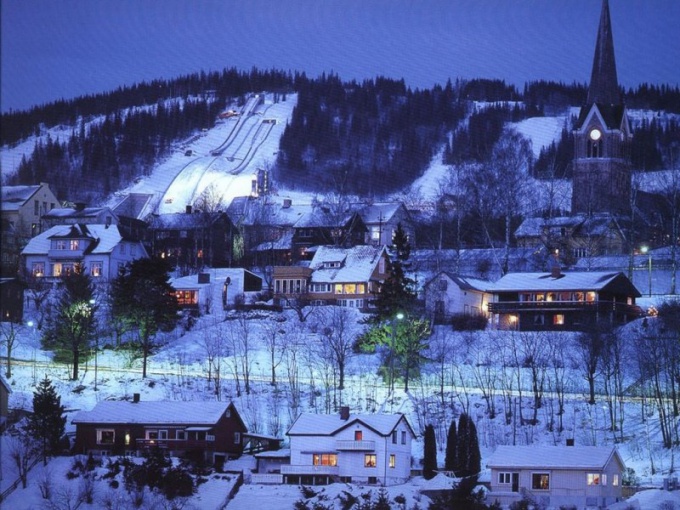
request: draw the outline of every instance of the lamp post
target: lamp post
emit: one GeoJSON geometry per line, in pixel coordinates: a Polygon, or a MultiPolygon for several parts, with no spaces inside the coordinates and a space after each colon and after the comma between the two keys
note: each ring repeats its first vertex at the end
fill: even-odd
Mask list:
{"type": "Polygon", "coordinates": [[[649,297],[653,296],[652,295],[652,257],[651,252],[647,246],[641,246],[640,250],[642,254],[648,254],[648,281],[649,297]]]}
{"type": "Polygon", "coordinates": [[[396,334],[397,320],[402,320],[404,317],[404,313],[398,312],[392,317],[391,322],[391,341],[390,364],[390,382],[389,386],[390,396],[393,392],[394,388],[394,362],[396,346],[396,334]]]}
{"type": "MultiPolygon", "coordinates": [[[[97,385],[98,373],[98,334],[95,330],[95,350],[94,357],[95,355],[94,386],[94,391],[98,391],[97,385]]],[[[91,314],[96,302],[94,299],[89,300],[91,314]]]]}
{"type": "Polygon", "coordinates": [[[231,278],[227,276],[223,287],[223,310],[227,310],[228,308],[228,288],[231,283],[231,278]]]}

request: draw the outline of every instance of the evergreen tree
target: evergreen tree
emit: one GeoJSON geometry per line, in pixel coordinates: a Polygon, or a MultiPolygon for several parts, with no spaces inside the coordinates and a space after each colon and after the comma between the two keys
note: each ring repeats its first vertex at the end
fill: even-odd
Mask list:
{"type": "Polygon", "coordinates": [[[170,285],[168,273],[169,269],[167,262],[163,259],[137,259],[127,266],[124,272],[113,282],[112,291],[112,310],[115,318],[128,326],[128,329],[136,329],[139,334],[139,342],[137,346],[141,352],[143,360],[143,368],[142,377],[146,378],[148,356],[152,354],[158,346],[155,341],[155,337],[159,330],[168,331],[175,327],[179,319],[177,299],[175,295],[175,289],[170,285]]]}
{"type": "Polygon", "coordinates": [[[467,470],[466,470],[469,451],[469,418],[467,413],[462,413],[459,419],[457,433],[456,456],[456,463],[454,471],[458,477],[467,476],[467,470]]]}
{"type": "Polygon", "coordinates": [[[457,467],[456,455],[457,441],[457,432],[455,419],[452,419],[448,432],[447,437],[446,449],[445,462],[445,470],[455,472],[457,467]]]}
{"type": "Polygon", "coordinates": [[[40,383],[33,396],[33,414],[29,416],[27,431],[39,442],[44,464],[47,465],[47,454],[53,454],[58,451],[60,440],[64,434],[66,419],[60,397],[56,392],[50,381],[46,376],[40,383]]]}
{"type": "Polygon", "coordinates": [[[425,427],[424,440],[423,476],[427,480],[431,479],[435,476],[435,472],[437,469],[437,455],[436,440],[434,428],[430,423],[425,427]]]}
{"type": "Polygon", "coordinates": [[[475,423],[470,418],[469,423],[469,437],[468,460],[467,468],[468,476],[477,476],[481,471],[481,454],[479,444],[477,431],[475,423]]]}
{"type": "Polygon", "coordinates": [[[375,301],[378,320],[384,320],[392,317],[398,312],[404,313],[413,308],[416,296],[413,287],[414,281],[405,275],[410,266],[409,262],[411,247],[408,237],[400,222],[393,236],[393,243],[390,247],[391,257],[389,275],[385,280],[375,301]]]}
{"type": "Polygon", "coordinates": [[[95,291],[91,276],[87,274],[81,264],[76,264],[72,271],[64,271],[61,277],[62,287],[55,313],[50,316],[45,338],[46,347],[57,349],[57,356],[65,352],[70,353],[72,365],[72,380],[77,380],[81,353],[85,351],[90,341],[96,333],[96,321],[95,317],[97,306],[94,298],[95,291]]]}

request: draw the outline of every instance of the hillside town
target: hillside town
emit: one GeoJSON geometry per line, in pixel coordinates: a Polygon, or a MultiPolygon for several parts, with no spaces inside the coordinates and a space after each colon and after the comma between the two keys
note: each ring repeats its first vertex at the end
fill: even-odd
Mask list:
{"type": "Polygon", "coordinates": [[[609,2],[603,0],[587,98],[572,120],[573,155],[568,193],[526,187],[530,146],[514,131],[494,146],[498,176],[474,165],[447,179],[438,195],[394,194],[376,199],[335,192],[311,194],[281,186],[271,163],[300,96],[255,89],[214,117],[214,126],[182,142],[154,173],[138,178],[100,204],[72,202],[56,180],[2,186],[2,230],[0,422],[0,504],[12,508],[244,508],[272,496],[279,508],[494,508],[525,509],[610,508],[680,508],[675,455],[680,447],[680,305],[676,283],[680,236],[680,170],[676,159],[659,175],[662,185],[644,187],[633,163],[634,131],[617,77],[609,2]],[[478,242],[435,243],[454,232],[462,239],[464,220],[476,224],[478,242]],[[498,189],[495,195],[462,186],[466,178],[498,189]]]}

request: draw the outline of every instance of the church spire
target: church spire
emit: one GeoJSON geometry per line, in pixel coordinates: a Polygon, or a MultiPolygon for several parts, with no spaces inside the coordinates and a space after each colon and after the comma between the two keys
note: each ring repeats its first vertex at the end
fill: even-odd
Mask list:
{"type": "Polygon", "coordinates": [[[596,103],[606,105],[617,105],[621,103],[621,99],[618,84],[614,51],[614,47],[608,0],[603,0],[591,78],[588,91],[587,103],[590,104],[596,103]]]}

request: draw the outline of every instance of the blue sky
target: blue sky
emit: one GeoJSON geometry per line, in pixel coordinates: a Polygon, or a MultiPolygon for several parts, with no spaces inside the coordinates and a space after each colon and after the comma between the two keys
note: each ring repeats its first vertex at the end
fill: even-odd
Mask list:
{"type": "MultiPolygon", "coordinates": [[[[228,67],[299,70],[313,76],[332,70],[345,80],[371,78],[380,75],[404,79],[410,87],[428,88],[449,78],[499,78],[521,86],[527,81],[539,79],[586,82],[589,78],[601,4],[598,0],[1,0],[1,110],[6,111],[78,95],[107,91],[136,82],[228,67]]],[[[644,82],[680,84],[680,0],[610,0],[619,81],[628,88],[644,82]]]]}

